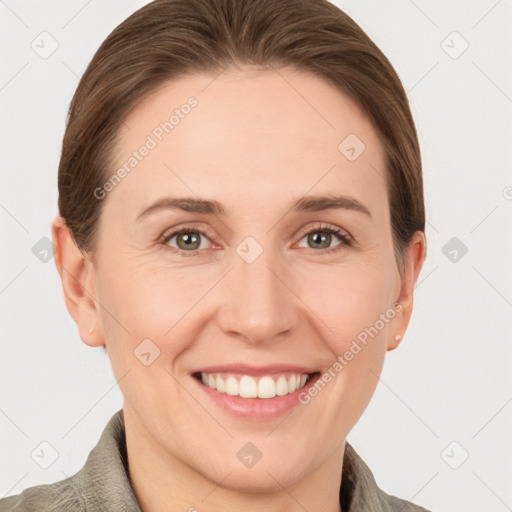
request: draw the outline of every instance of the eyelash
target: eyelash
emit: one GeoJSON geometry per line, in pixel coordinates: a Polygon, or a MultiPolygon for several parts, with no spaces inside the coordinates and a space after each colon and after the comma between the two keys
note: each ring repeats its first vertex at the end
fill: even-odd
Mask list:
{"type": "MultiPolygon", "coordinates": [[[[353,240],[344,230],[328,225],[319,225],[300,234],[300,241],[306,236],[313,233],[328,233],[336,235],[341,241],[339,245],[329,248],[317,250],[310,248],[312,251],[322,254],[328,254],[340,250],[344,247],[351,247],[353,244],[353,240]]],[[[160,243],[166,248],[170,249],[173,253],[178,253],[185,257],[198,255],[203,249],[199,249],[192,251],[186,251],[174,248],[168,245],[169,241],[176,236],[186,233],[195,233],[200,234],[209,239],[207,233],[203,230],[199,228],[186,226],[172,232],[168,235],[164,236],[160,243]]],[[[214,238],[213,242],[217,242],[214,238]]]]}

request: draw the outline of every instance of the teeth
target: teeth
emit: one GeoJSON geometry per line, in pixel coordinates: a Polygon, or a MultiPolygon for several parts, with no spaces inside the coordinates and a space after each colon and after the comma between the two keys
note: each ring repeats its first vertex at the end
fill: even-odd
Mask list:
{"type": "Polygon", "coordinates": [[[239,395],[244,398],[254,398],[258,396],[258,386],[254,378],[245,375],[241,377],[239,384],[239,395]]]}
{"type": "Polygon", "coordinates": [[[276,395],[276,388],[274,380],[270,376],[265,376],[259,380],[258,385],[258,398],[274,398],[276,395]]]}
{"type": "Polygon", "coordinates": [[[239,394],[239,388],[237,379],[233,377],[228,377],[226,381],[226,385],[225,390],[226,388],[226,393],[230,395],[235,396],[239,394]]]}
{"type": "Polygon", "coordinates": [[[232,375],[224,377],[220,374],[213,374],[201,373],[201,380],[203,384],[222,393],[225,393],[232,396],[239,396],[245,398],[272,398],[292,393],[306,384],[308,374],[283,374],[275,377],[269,376],[263,376],[258,379],[247,375],[243,375],[239,378],[232,375]]]}
{"type": "Polygon", "coordinates": [[[226,392],[224,380],[219,376],[217,376],[216,379],[216,387],[217,391],[222,392],[222,393],[226,392]]]}
{"type": "Polygon", "coordinates": [[[295,375],[291,375],[288,379],[288,388],[290,391],[290,392],[294,391],[299,387],[297,386],[296,385],[296,380],[299,380],[299,384],[300,382],[300,376],[299,379],[296,379],[295,375]]]}
{"type": "MultiPolygon", "coordinates": [[[[280,376],[277,381],[276,384],[276,394],[281,396],[289,393],[288,384],[286,379],[284,376],[280,376]]],[[[293,389],[292,392],[294,391],[293,389]]]]}

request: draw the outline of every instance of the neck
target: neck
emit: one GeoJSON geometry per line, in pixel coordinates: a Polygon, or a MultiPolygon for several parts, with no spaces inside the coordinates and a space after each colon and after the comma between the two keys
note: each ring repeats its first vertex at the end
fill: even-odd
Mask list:
{"type": "Polygon", "coordinates": [[[189,512],[212,512],[220,510],[231,512],[242,510],[250,510],[254,512],[304,512],[341,512],[339,497],[344,452],[343,448],[327,459],[324,464],[290,486],[269,492],[243,492],[230,487],[229,474],[219,476],[217,481],[212,480],[170,453],[159,445],[134,414],[125,407],[124,412],[128,463],[130,480],[142,512],[162,512],[170,510],[181,510],[189,512]]]}

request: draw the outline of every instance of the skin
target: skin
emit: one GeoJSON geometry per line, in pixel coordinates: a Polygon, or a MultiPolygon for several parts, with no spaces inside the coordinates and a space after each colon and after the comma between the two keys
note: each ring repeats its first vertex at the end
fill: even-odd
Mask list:
{"type": "Polygon", "coordinates": [[[339,492],[346,436],[366,408],[378,382],[386,352],[397,347],[396,335],[404,335],[413,308],[413,291],[426,253],[423,233],[415,233],[406,252],[404,273],[400,274],[393,250],[388,197],[383,179],[374,169],[384,173],[384,151],[375,131],[361,110],[336,88],[312,74],[288,68],[277,71],[245,67],[226,71],[216,78],[205,74],[189,75],[163,85],[129,113],[114,152],[116,165],[121,166],[155,128],[193,95],[199,103],[103,200],[95,264],[78,250],[60,216],[52,224],[56,263],[61,277],[67,307],[77,325],[82,342],[94,347],[105,345],[123,396],[130,478],[143,511],[200,510],[339,511],[339,492]],[[246,362],[256,365],[279,363],[300,365],[327,370],[359,334],[397,301],[403,308],[308,405],[298,405],[285,419],[255,420],[237,417],[219,408],[191,385],[189,372],[206,365],[246,362]],[[165,196],[185,196],[219,201],[226,210],[225,216],[165,209],[136,222],[140,211],[165,196]],[[295,199],[316,194],[350,195],[368,208],[371,216],[348,208],[296,213],[289,208],[295,199]],[[182,226],[207,230],[198,252],[190,255],[176,236],[164,245],[158,237],[182,226]],[[345,245],[335,234],[326,243],[332,253],[308,239],[307,232],[322,233],[319,224],[341,228],[353,238],[353,245],[345,245]],[[338,151],[338,144],[351,132],[364,142],[366,150],[352,163],[338,151]],[[149,366],[142,365],[132,352],[146,337],[160,349],[160,356],[149,366]],[[261,255],[250,265],[237,254],[236,247],[249,235],[264,249],[261,255]],[[261,451],[262,459],[249,470],[235,455],[249,441],[261,451]]]}

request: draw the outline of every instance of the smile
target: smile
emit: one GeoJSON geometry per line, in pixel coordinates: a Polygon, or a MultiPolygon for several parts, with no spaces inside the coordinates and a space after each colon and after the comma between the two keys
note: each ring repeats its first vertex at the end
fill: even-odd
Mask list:
{"type": "Polygon", "coordinates": [[[268,364],[264,366],[254,366],[243,363],[233,363],[197,368],[190,373],[193,387],[197,388],[200,394],[205,397],[209,404],[215,407],[246,420],[256,420],[275,419],[289,413],[291,409],[301,405],[299,401],[299,395],[307,391],[310,386],[314,386],[321,374],[317,368],[284,364],[268,364]]]}
{"type": "Polygon", "coordinates": [[[219,373],[212,373],[200,372],[200,378],[203,384],[208,387],[221,393],[225,393],[231,396],[238,396],[244,398],[252,398],[269,399],[290,394],[305,386],[311,374],[287,372],[275,375],[264,375],[257,377],[247,375],[219,373]]]}

